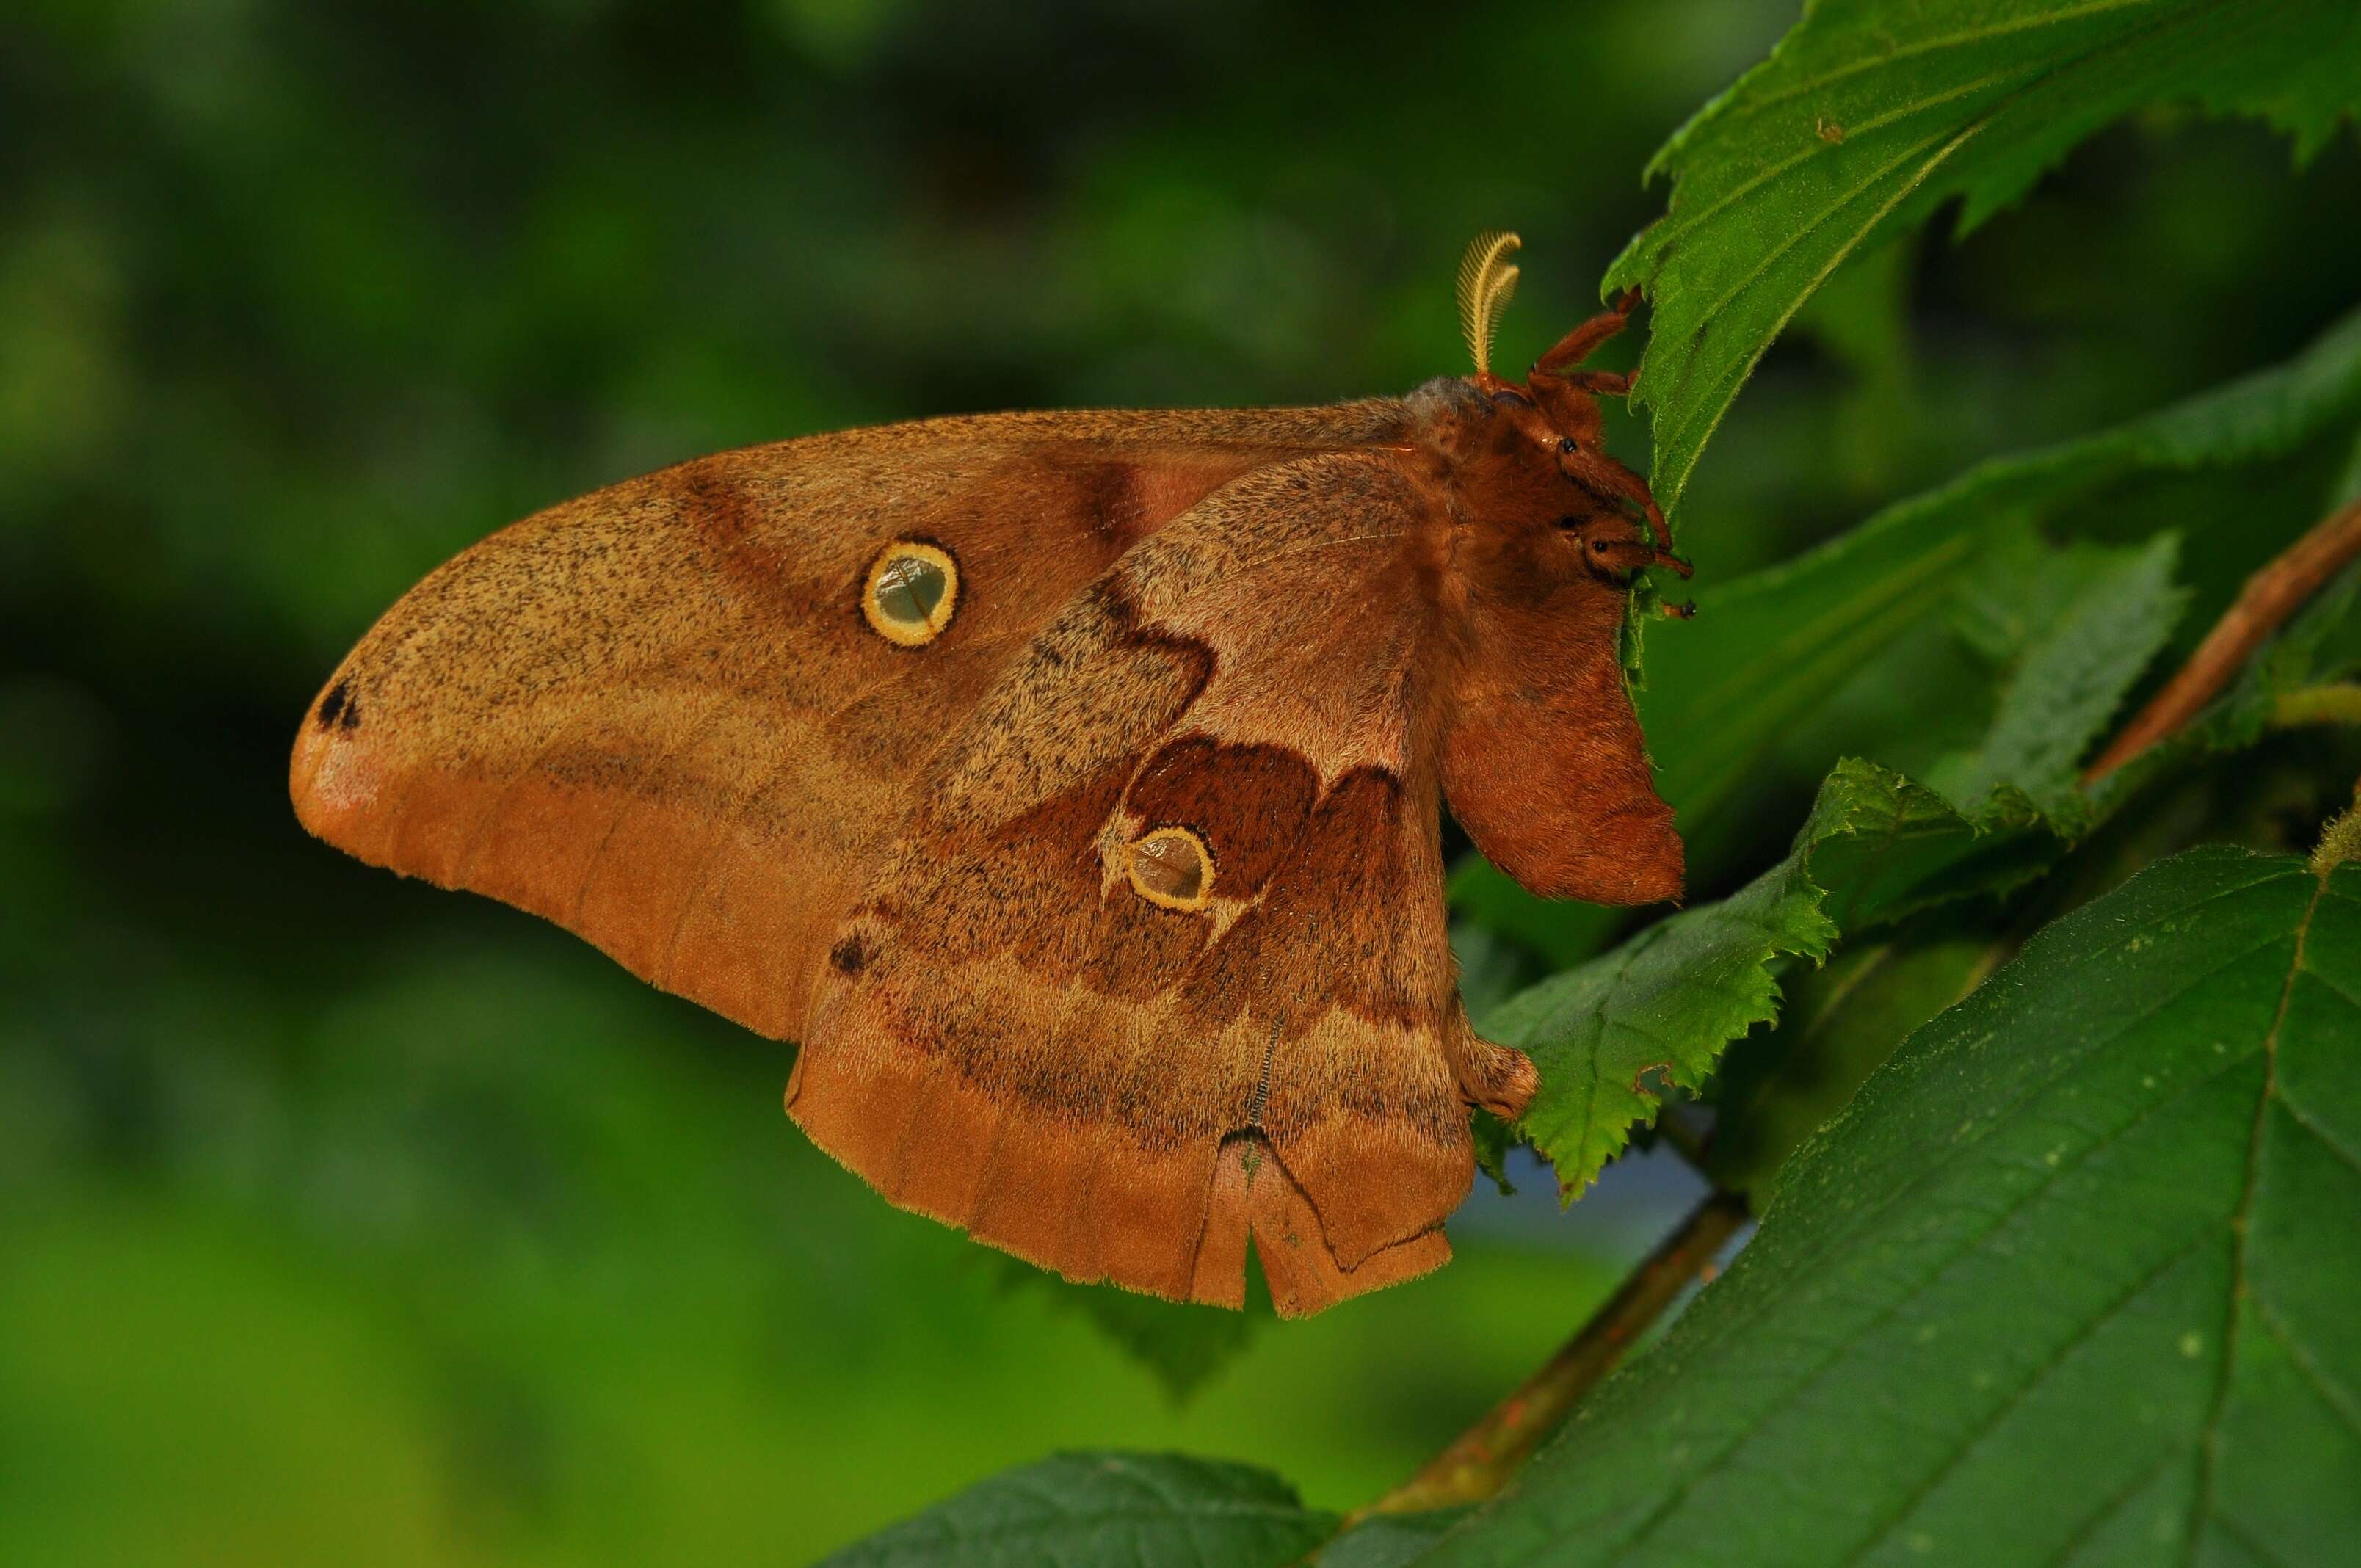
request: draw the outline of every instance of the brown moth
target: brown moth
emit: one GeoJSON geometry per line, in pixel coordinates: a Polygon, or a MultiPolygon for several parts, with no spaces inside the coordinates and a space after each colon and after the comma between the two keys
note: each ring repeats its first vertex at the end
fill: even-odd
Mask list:
{"type": "Polygon", "coordinates": [[[1643,480],[1603,452],[1597,394],[1627,391],[1627,378],[1576,367],[1624,324],[1632,297],[1568,334],[1517,385],[1489,371],[1491,327],[1514,282],[1512,236],[1485,236],[1462,270],[1461,312],[1477,374],[1432,380],[1407,396],[1298,410],[1021,413],[939,419],[794,440],[695,460],[551,509],[500,532],[436,570],[390,610],[329,679],[295,741],[290,786],[303,825],[363,861],[506,901],[577,931],[646,980],[799,1047],[785,1103],[810,1137],[893,1201],[1066,1276],[1237,1307],[1251,1235],[1279,1311],[1301,1315],[1444,1263],[1444,1223],[1472,1181],[1471,1103],[1513,1118],[1536,1086],[1528,1058],[1476,1037],[1459,1003],[1444,910],[1439,798],[1491,861],[1537,894],[1627,905],[1678,896],[1684,851],[1653,779],[1618,656],[1633,571],[1680,564],[1643,480]]]}

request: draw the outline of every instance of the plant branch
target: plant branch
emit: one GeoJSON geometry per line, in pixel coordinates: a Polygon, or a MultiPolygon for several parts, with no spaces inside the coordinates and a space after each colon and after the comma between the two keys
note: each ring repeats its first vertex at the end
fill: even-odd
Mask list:
{"type": "Polygon", "coordinates": [[[2185,664],[2115,738],[2084,773],[2083,784],[2092,784],[2186,727],[2220,692],[2249,656],[2335,573],[2361,555],[2361,500],[2333,513],[2248,579],[2242,591],[2185,664]]]}
{"type": "Polygon", "coordinates": [[[1548,1362],[1402,1485],[1349,1518],[1347,1526],[1373,1514],[1421,1512],[1478,1502],[1493,1496],[1587,1390],[1608,1372],[1692,1281],[1703,1276],[1722,1246],[1748,1218],[1747,1201],[1737,1193],[1717,1190],[1701,1202],[1620,1285],[1615,1293],[1548,1362]]]}

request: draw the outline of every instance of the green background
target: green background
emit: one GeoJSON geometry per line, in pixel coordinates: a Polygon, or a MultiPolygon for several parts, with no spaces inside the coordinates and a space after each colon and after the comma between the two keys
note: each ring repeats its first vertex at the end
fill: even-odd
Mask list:
{"type": "MultiPolygon", "coordinates": [[[[1319,1505],[1352,1507],[1399,1479],[1563,1337],[1683,1194],[1659,1165],[1623,1166],[1565,1220],[1542,1189],[1472,1199],[1451,1268],[1303,1324],[1264,1325],[1184,1403],[1057,1289],[878,1200],[807,1146],[778,1112],[789,1052],[646,990],[572,939],[513,913],[366,870],[304,839],[284,804],[284,752],[302,707],[345,648],[406,586],[463,544],[542,505],[697,452],[860,422],[989,407],[1300,402],[1394,390],[1462,366],[1448,283],[1468,235],[1510,225],[1527,241],[1499,358],[1516,366],[1596,306],[1594,280],[1663,200],[1637,173],[1662,138],[1794,20],[1754,0],[1535,5],[998,5],[801,0],[708,7],[560,0],[517,5],[34,0],[0,19],[0,1560],[50,1562],[802,1561],[990,1472],[1066,1445],[1169,1446],[1271,1464],[1319,1505]]],[[[2101,136],[2026,203],[1953,248],[1937,236],[1864,258],[1816,300],[1739,401],[1684,499],[1684,544],[1710,581],[1774,560],[1980,455],[2083,432],[2288,356],[2350,304],[2361,157],[2344,137],[2301,174],[2259,128],[2160,113],[2101,136]]],[[[1729,882],[1783,850],[1792,814],[1723,852],[1729,882]]]]}

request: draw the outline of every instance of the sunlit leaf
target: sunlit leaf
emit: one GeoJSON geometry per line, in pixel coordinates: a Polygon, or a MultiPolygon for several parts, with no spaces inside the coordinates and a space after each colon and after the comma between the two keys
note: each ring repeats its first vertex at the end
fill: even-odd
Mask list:
{"type": "Polygon", "coordinates": [[[1964,998],[2006,951],[1980,920],[1957,913],[1934,916],[1931,930],[1908,929],[1887,938],[1847,944],[1824,968],[1795,974],[1785,981],[1786,1002],[1774,1026],[1730,1051],[1714,1084],[1716,1117],[1707,1168],[1717,1183],[1750,1194],[1759,1204],[1772,1194],[1778,1171],[1796,1146],[1840,1111],[1861,1083],[1910,1034],[1944,1008],[1964,998]]]}
{"type": "Polygon", "coordinates": [[[1632,1125],[1649,1119],[1668,1087],[1700,1088],[1729,1042],[1777,1014],[1779,969],[1790,959],[1824,959],[1842,930],[1861,929],[1959,896],[2003,892],[2038,872],[2056,847],[2021,796],[1995,796],[1987,817],[1971,823],[1932,792],[1871,764],[1847,762],[1831,773],[1789,857],[1731,897],[1675,915],[1591,962],[1530,988],[1483,1020],[1487,1036],[1527,1051],[1540,1073],[1541,1087],[1517,1130],[1554,1163],[1562,1192],[1570,1201],[1627,1143],[1632,1125]]]}
{"type": "Polygon", "coordinates": [[[1817,0],[1768,58],[1682,127],[1650,166],[1675,180],[1667,217],[1641,234],[1609,270],[1607,291],[1643,286],[1655,309],[1639,394],[1653,410],[1656,496],[1675,509],[1702,448],[1762,354],[1806,299],[1850,254],[1922,219],[1942,200],[1964,196],[1963,229],[2010,203],[2083,137],[2145,104],[2191,100],[2214,112],[2257,115],[2294,137],[2300,153],[2316,149],[2361,95],[2361,16],[2342,0],[1938,0],[1902,8],[1875,0],[1817,0]]]}
{"type": "Polygon", "coordinates": [[[2230,850],[2200,850],[2163,862],[2039,934],[2015,962],[1917,1033],[1793,1163],[1753,1244],[1657,1348],[1598,1390],[1510,1492],[1442,1543],[1437,1564],[1660,1563],[2337,1563],[2361,1535],[2361,1337],[2351,1331],[2361,1276],[2361,872],[2230,850]]]}
{"type": "Polygon", "coordinates": [[[1261,1469],[1172,1455],[1098,1453],[1063,1454],[1001,1474],[825,1559],[834,1568],[928,1568],[953,1563],[967,1568],[1032,1568],[1046,1563],[1071,1568],[1180,1568],[1207,1563],[1268,1568],[1292,1562],[1334,1530],[1335,1516],[1302,1508],[1292,1487],[1261,1469]]]}
{"type": "Polygon", "coordinates": [[[1467,1512],[1463,1508],[1407,1515],[1375,1514],[1323,1548],[1316,1558],[1316,1568],[1403,1568],[1414,1563],[1467,1512]]]}

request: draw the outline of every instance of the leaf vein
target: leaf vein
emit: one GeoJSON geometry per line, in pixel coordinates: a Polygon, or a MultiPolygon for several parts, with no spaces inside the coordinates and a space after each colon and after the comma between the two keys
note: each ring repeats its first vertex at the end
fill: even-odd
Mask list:
{"type": "Polygon", "coordinates": [[[2028,1397],[2079,1348],[2089,1342],[2151,1286],[2214,1238],[2209,1231],[2202,1231],[2136,1280],[2090,1321],[2045,1356],[1994,1409],[1982,1417],[1934,1471],[1900,1501],[1888,1519],[1875,1528],[1843,1561],[1849,1566],[1861,1562],[1869,1551],[1892,1533],[1925,1498],[1939,1486],[2028,1397]]]}
{"type": "Polygon", "coordinates": [[[2339,1142],[2308,1113],[2302,1110],[2281,1089],[2277,1091],[2277,1102],[2295,1124],[2357,1173],[2361,1173],[2361,1156],[2339,1142]]]}
{"type": "Polygon", "coordinates": [[[2296,929],[2295,948],[2272,1021],[2262,1041],[2266,1077],[2249,1132],[2242,1189],[2233,1220],[2234,1245],[2231,1286],[2225,1310],[2223,1355],[2210,1408],[2200,1432],[2198,1482],[2184,1544],[2184,1563],[2194,1564],[2202,1524],[2213,1512],[2222,1418],[2225,1412],[2234,1378],[2234,1354],[2243,1303],[2249,1294],[2248,1235],[2270,1105],[2277,1097],[2277,1058],[2279,1038],[2288,1013],[2297,976],[2304,972],[2305,951],[2312,920],[2326,883],[2324,879],[2316,883],[2296,929]]]}
{"type": "Polygon", "coordinates": [[[2361,1438],[2361,1406],[2356,1406],[2352,1395],[2335,1386],[2319,1365],[2309,1346],[2301,1342],[2268,1301],[2257,1296],[2255,1302],[2256,1315],[2268,1332],[2280,1344],[2328,1409],[2357,1438],[2361,1438]]]}
{"type": "MultiPolygon", "coordinates": [[[[2268,1565],[2286,1564],[2286,1560],[2278,1553],[2265,1546],[2251,1531],[2226,1514],[2216,1514],[2212,1520],[2253,1557],[2268,1565]]],[[[2187,1544],[2187,1550],[2192,1559],[2195,1553],[2198,1537],[2192,1534],[2187,1544]]]]}
{"type": "Polygon", "coordinates": [[[2110,12],[2156,4],[2156,0],[2094,0],[2081,6],[2054,10],[2015,21],[1989,25],[1909,44],[1870,58],[1851,61],[1837,69],[1765,95],[1750,107],[1757,110],[1824,88],[1858,72],[1953,48],[1989,40],[2039,27],[2057,25],[2110,12]]]}
{"type": "MultiPolygon", "coordinates": [[[[1853,1341],[1895,1318],[1944,1272],[2064,1178],[2155,1116],[2246,1064],[2243,1056],[2226,1063],[2146,1108],[2131,1120],[2092,1141],[2070,1161],[2044,1168],[2030,1186],[1986,1215],[1990,1223],[1931,1261],[1912,1284],[1866,1320],[1851,1337],[1853,1341]]],[[[1673,1493],[1616,1546],[1620,1552],[1629,1552],[1668,1519],[1699,1477],[1749,1439],[1759,1434],[1771,1419],[1829,1372],[1850,1341],[1830,1343],[1811,1367],[1776,1402],[1741,1427],[1677,1484],[1673,1493]]],[[[1958,1152],[1889,1197],[1860,1223],[1865,1224],[1888,1209],[1908,1190],[1921,1185],[1960,1156],[1958,1152]]],[[[1811,1267],[1791,1266],[1770,1300],[1778,1301],[1814,1276],[1811,1267]]]]}
{"type": "Polygon", "coordinates": [[[2154,1464],[2103,1501],[2098,1508],[2074,1528],[2047,1562],[2046,1568],[2060,1568],[2112,1518],[2136,1496],[2157,1479],[2180,1454],[2169,1451],[2154,1464]]]}
{"type": "MultiPolygon", "coordinates": [[[[1888,1211],[1944,1171],[1949,1160],[1962,1157],[2015,1113],[2027,1105],[2077,1069],[2079,1063],[2059,1067],[1995,1109],[1983,1130],[1968,1142],[1955,1146],[1953,1153],[1892,1192],[1855,1222],[1856,1228],[1874,1223],[1888,1211]]],[[[2145,1008],[2124,1014],[2113,1033],[2092,1043],[2081,1060],[2093,1060],[2120,1043],[2124,1036],[2179,1002],[2187,992],[2227,969],[2259,953],[2284,938],[2278,935],[2225,957],[2210,970],[2189,975],[2180,987],[2161,992],[2145,1008]]],[[[2177,916],[2256,885],[2249,883],[2197,899],[2173,912],[2177,916]]],[[[2093,954],[2117,949],[2136,933],[2126,932],[2117,941],[2093,954]]],[[[2224,1066],[2235,1066],[2243,1057],[2224,1066]]]]}

